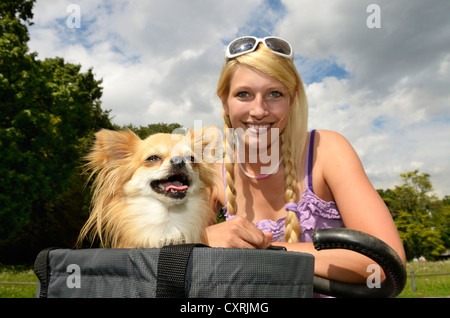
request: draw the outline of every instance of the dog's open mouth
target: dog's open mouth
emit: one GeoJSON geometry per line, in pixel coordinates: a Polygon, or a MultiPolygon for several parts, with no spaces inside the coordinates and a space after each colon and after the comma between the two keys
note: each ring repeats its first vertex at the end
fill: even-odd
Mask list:
{"type": "Polygon", "coordinates": [[[151,182],[150,184],[153,190],[158,193],[175,199],[182,199],[185,197],[190,184],[188,176],[184,173],[177,173],[164,180],[156,180],[151,182]]]}

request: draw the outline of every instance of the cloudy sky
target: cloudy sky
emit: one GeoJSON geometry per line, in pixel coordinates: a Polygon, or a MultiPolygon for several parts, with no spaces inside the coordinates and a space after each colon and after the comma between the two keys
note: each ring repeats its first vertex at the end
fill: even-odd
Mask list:
{"type": "Polygon", "coordinates": [[[361,159],[368,175],[375,187],[386,189],[401,184],[400,173],[417,169],[430,174],[436,196],[450,195],[450,1],[446,0],[228,0],[37,0],[34,9],[34,25],[30,27],[30,50],[37,52],[40,59],[59,56],[72,63],[81,64],[84,70],[92,67],[98,79],[103,79],[102,108],[111,110],[114,122],[120,125],[130,124],[146,126],[152,123],[178,123],[189,129],[197,119],[204,125],[222,125],[221,105],[215,93],[226,45],[230,40],[243,35],[269,36],[276,35],[288,39],[295,51],[295,63],[304,82],[309,104],[309,129],[327,129],[340,132],[351,142],[361,159]]]}

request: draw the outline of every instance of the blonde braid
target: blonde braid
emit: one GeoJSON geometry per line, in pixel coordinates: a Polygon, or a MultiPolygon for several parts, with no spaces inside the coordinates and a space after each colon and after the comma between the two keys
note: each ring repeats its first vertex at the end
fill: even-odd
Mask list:
{"type": "MultiPolygon", "coordinates": [[[[296,202],[297,184],[295,164],[292,151],[291,150],[291,140],[289,134],[283,134],[282,146],[281,150],[283,154],[285,167],[285,177],[286,181],[285,186],[285,199],[286,203],[291,203],[296,202]]],[[[285,222],[285,242],[298,242],[301,230],[299,220],[295,212],[288,210],[285,222]]]]}
{"type": "Polygon", "coordinates": [[[224,111],[223,116],[225,122],[224,127],[225,137],[224,144],[225,154],[224,163],[226,170],[225,174],[226,186],[226,195],[227,203],[226,207],[229,215],[235,215],[237,211],[236,195],[236,191],[234,185],[234,139],[233,141],[234,135],[230,133],[231,123],[229,118],[224,111]]]}

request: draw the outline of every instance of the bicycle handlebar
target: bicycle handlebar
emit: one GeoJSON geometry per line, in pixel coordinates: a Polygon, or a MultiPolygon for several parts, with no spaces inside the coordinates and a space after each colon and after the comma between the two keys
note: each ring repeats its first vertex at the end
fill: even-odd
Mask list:
{"type": "Polygon", "coordinates": [[[396,297],[404,289],[406,282],[406,270],[399,256],[391,247],[381,240],[370,235],[359,231],[342,228],[332,228],[330,229],[316,229],[313,233],[312,240],[316,250],[333,249],[345,249],[357,252],[370,258],[380,265],[386,275],[386,279],[382,282],[379,288],[370,288],[365,284],[355,284],[336,281],[317,276],[314,277],[314,292],[337,297],[359,297],[363,298],[372,297],[396,297]]]}

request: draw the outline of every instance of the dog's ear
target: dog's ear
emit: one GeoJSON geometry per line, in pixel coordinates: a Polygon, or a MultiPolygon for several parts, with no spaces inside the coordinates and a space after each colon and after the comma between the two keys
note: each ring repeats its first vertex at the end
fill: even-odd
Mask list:
{"type": "Polygon", "coordinates": [[[114,160],[121,160],[128,159],[135,151],[137,143],[141,140],[135,133],[128,129],[123,131],[115,131],[103,129],[95,134],[95,142],[91,152],[87,158],[93,165],[102,166],[114,160]]]}
{"type": "Polygon", "coordinates": [[[200,131],[194,131],[190,130],[189,133],[191,136],[192,144],[193,148],[196,153],[197,158],[202,158],[204,162],[211,163],[219,162],[223,157],[223,140],[221,131],[218,127],[214,126],[209,126],[204,128],[200,131]],[[197,153],[199,151],[203,152],[200,154],[197,153]]]}

